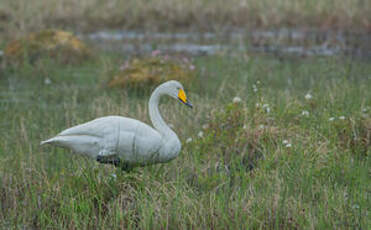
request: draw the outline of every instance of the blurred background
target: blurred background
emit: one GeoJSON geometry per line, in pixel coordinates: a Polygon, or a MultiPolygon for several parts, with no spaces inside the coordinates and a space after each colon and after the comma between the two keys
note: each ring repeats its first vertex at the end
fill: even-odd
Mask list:
{"type": "Polygon", "coordinates": [[[311,55],[315,54],[324,55],[348,54],[366,56],[370,56],[370,39],[368,35],[371,29],[371,2],[367,0],[315,0],[311,1],[281,0],[276,1],[268,0],[257,1],[253,0],[232,0],[227,2],[220,0],[192,0],[188,1],[176,0],[111,0],[107,1],[93,0],[74,1],[70,0],[36,0],[32,1],[16,0],[3,0],[0,5],[0,37],[2,43],[26,34],[32,32],[50,28],[68,30],[107,49],[118,50],[128,53],[143,52],[148,52],[159,47],[171,51],[181,51],[197,54],[208,54],[228,50],[232,46],[238,51],[248,48],[252,51],[277,53],[276,52],[300,55],[311,55]]]}
{"type": "Polygon", "coordinates": [[[93,0],[0,0],[0,229],[370,229],[370,224],[371,84],[371,0],[93,0]],[[182,149],[178,157],[169,163],[137,168],[130,173],[123,172],[110,165],[103,165],[64,149],[39,145],[40,141],[54,136],[64,129],[102,116],[115,115],[131,117],[151,125],[148,113],[148,98],[157,85],[171,79],[179,80],[184,86],[186,94],[194,106],[192,110],[171,99],[163,99],[159,108],[164,119],[177,134],[182,144],[182,149]]]}

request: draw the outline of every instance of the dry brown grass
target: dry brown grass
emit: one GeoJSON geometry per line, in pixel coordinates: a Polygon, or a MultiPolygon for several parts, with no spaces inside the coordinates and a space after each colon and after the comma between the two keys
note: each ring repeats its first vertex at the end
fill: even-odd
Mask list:
{"type": "Polygon", "coordinates": [[[357,120],[351,119],[347,119],[342,125],[336,122],[335,127],[339,140],[339,148],[347,149],[354,153],[357,153],[361,155],[368,156],[370,153],[371,131],[371,118],[362,118],[357,120]]]}
{"type": "Polygon", "coordinates": [[[6,60],[6,62],[22,64],[26,56],[30,62],[34,62],[38,59],[44,57],[51,58],[64,63],[79,63],[91,57],[92,53],[85,44],[72,34],[71,33],[59,30],[44,30],[37,33],[32,33],[18,40],[14,40],[6,45],[4,52],[6,60]]]}
{"type": "Polygon", "coordinates": [[[110,87],[133,88],[137,89],[155,86],[163,82],[170,80],[177,80],[181,82],[186,85],[193,81],[195,78],[194,65],[187,59],[179,60],[171,58],[158,57],[152,57],[140,59],[136,58],[126,62],[121,66],[119,71],[109,80],[108,85],[110,87]]]}
{"type": "Polygon", "coordinates": [[[218,30],[222,27],[234,26],[243,27],[293,27],[297,26],[306,27],[328,28],[358,30],[371,30],[371,1],[345,0],[340,1],[326,0],[301,1],[293,0],[230,0],[227,5],[223,0],[184,1],[180,0],[112,0],[108,1],[90,0],[77,1],[73,0],[36,0],[32,1],[24,0],[2,0],[0,7],[0,31],[12,36],[22,34],[27,31],[33,31],[51,27],[66,27],[76,30],[95,30],[99,28],[140,28],[148,30],[160,30],[190,28],[195,28],[207,30],[218,30]]]}

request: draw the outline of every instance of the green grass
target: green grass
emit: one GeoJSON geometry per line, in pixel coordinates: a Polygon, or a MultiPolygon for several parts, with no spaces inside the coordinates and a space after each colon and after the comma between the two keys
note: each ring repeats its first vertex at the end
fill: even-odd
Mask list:
{"type": "Polygon", "coordinates": [[[183,144],[181,154],[170,163],[135,169],[132,173],[124,173],[110,166],[100,164],[62,149],[50,146],[40,147],[39,142],[58,133],[65,128],[102,116],[116,114],[132,117],[148,122],[147,100],[150,91],[141,92],[103,87],[107,76],[118,58],[107,54],[81,66],[62,66],[45,60],[33,65],[24,64],[15,68],[6,66],[0,70],[0,189],[0,229],[11,229],[196,229],[370,229],[370,148],[371,66],[368,62],[338,58],[278,59],[267,56],[251,56],[247,59],[241,57],[215,56],[194,58],[199,80],[186,90],[195,108],[190,110],[174,100],[164,100],[161,110],[166,120],[173,125],[183,144]],[[233,104],[232,99],[238,95],[243,101],[239,104],[233,104]],[[307,92],[314,97],[310,100],[304,99],[307,92]],[[189,136],[194,140],[189,143],[184,143],[189,136]],[[44,84],[46,78],[51,79],[51,84],[44,84]],[[309,112],[309,116],[301,115],[304,110],[309,112]],[[203,138],[198,137],[199,130],[203,132],[203,138]],[[284,140],[292,145],[288,148],[284,140]],[[255,83],[257,92],[252,89],[255,83]]]}

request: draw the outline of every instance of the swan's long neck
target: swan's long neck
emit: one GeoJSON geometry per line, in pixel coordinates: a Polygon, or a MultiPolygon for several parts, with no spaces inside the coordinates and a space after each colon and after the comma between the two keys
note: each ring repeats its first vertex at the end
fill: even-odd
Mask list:
{"type": "Polygon", "coordinates": [[[169,138],[175,136],[176,138],[176,135],[169,127],[165,122],[162,117],[159,111],[158,104],[159,106],[160,97],[163,95],[161,86],[160,86],[155,89],[150,98],[149,103],[149,110],[150,118],[155,129],[159,131],[165,138],[169,138]]]}

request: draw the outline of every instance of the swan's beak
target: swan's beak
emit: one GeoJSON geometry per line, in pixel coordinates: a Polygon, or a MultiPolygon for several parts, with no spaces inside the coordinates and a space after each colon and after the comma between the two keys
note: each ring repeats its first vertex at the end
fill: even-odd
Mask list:
{"type": "Polygon", "coordinates": [[[189,102],[185,102],[185,104],[182,100],[182,103],[191,108],[193,108],[193,105],[189,102]]]}
{"type": "Polygon", "coordinates": [[[193,105],[188,101],[185,93],[183,89],[180,89],[178,93],[178,99],[184,104],[191,108],[193,108],[193,105]]]}

